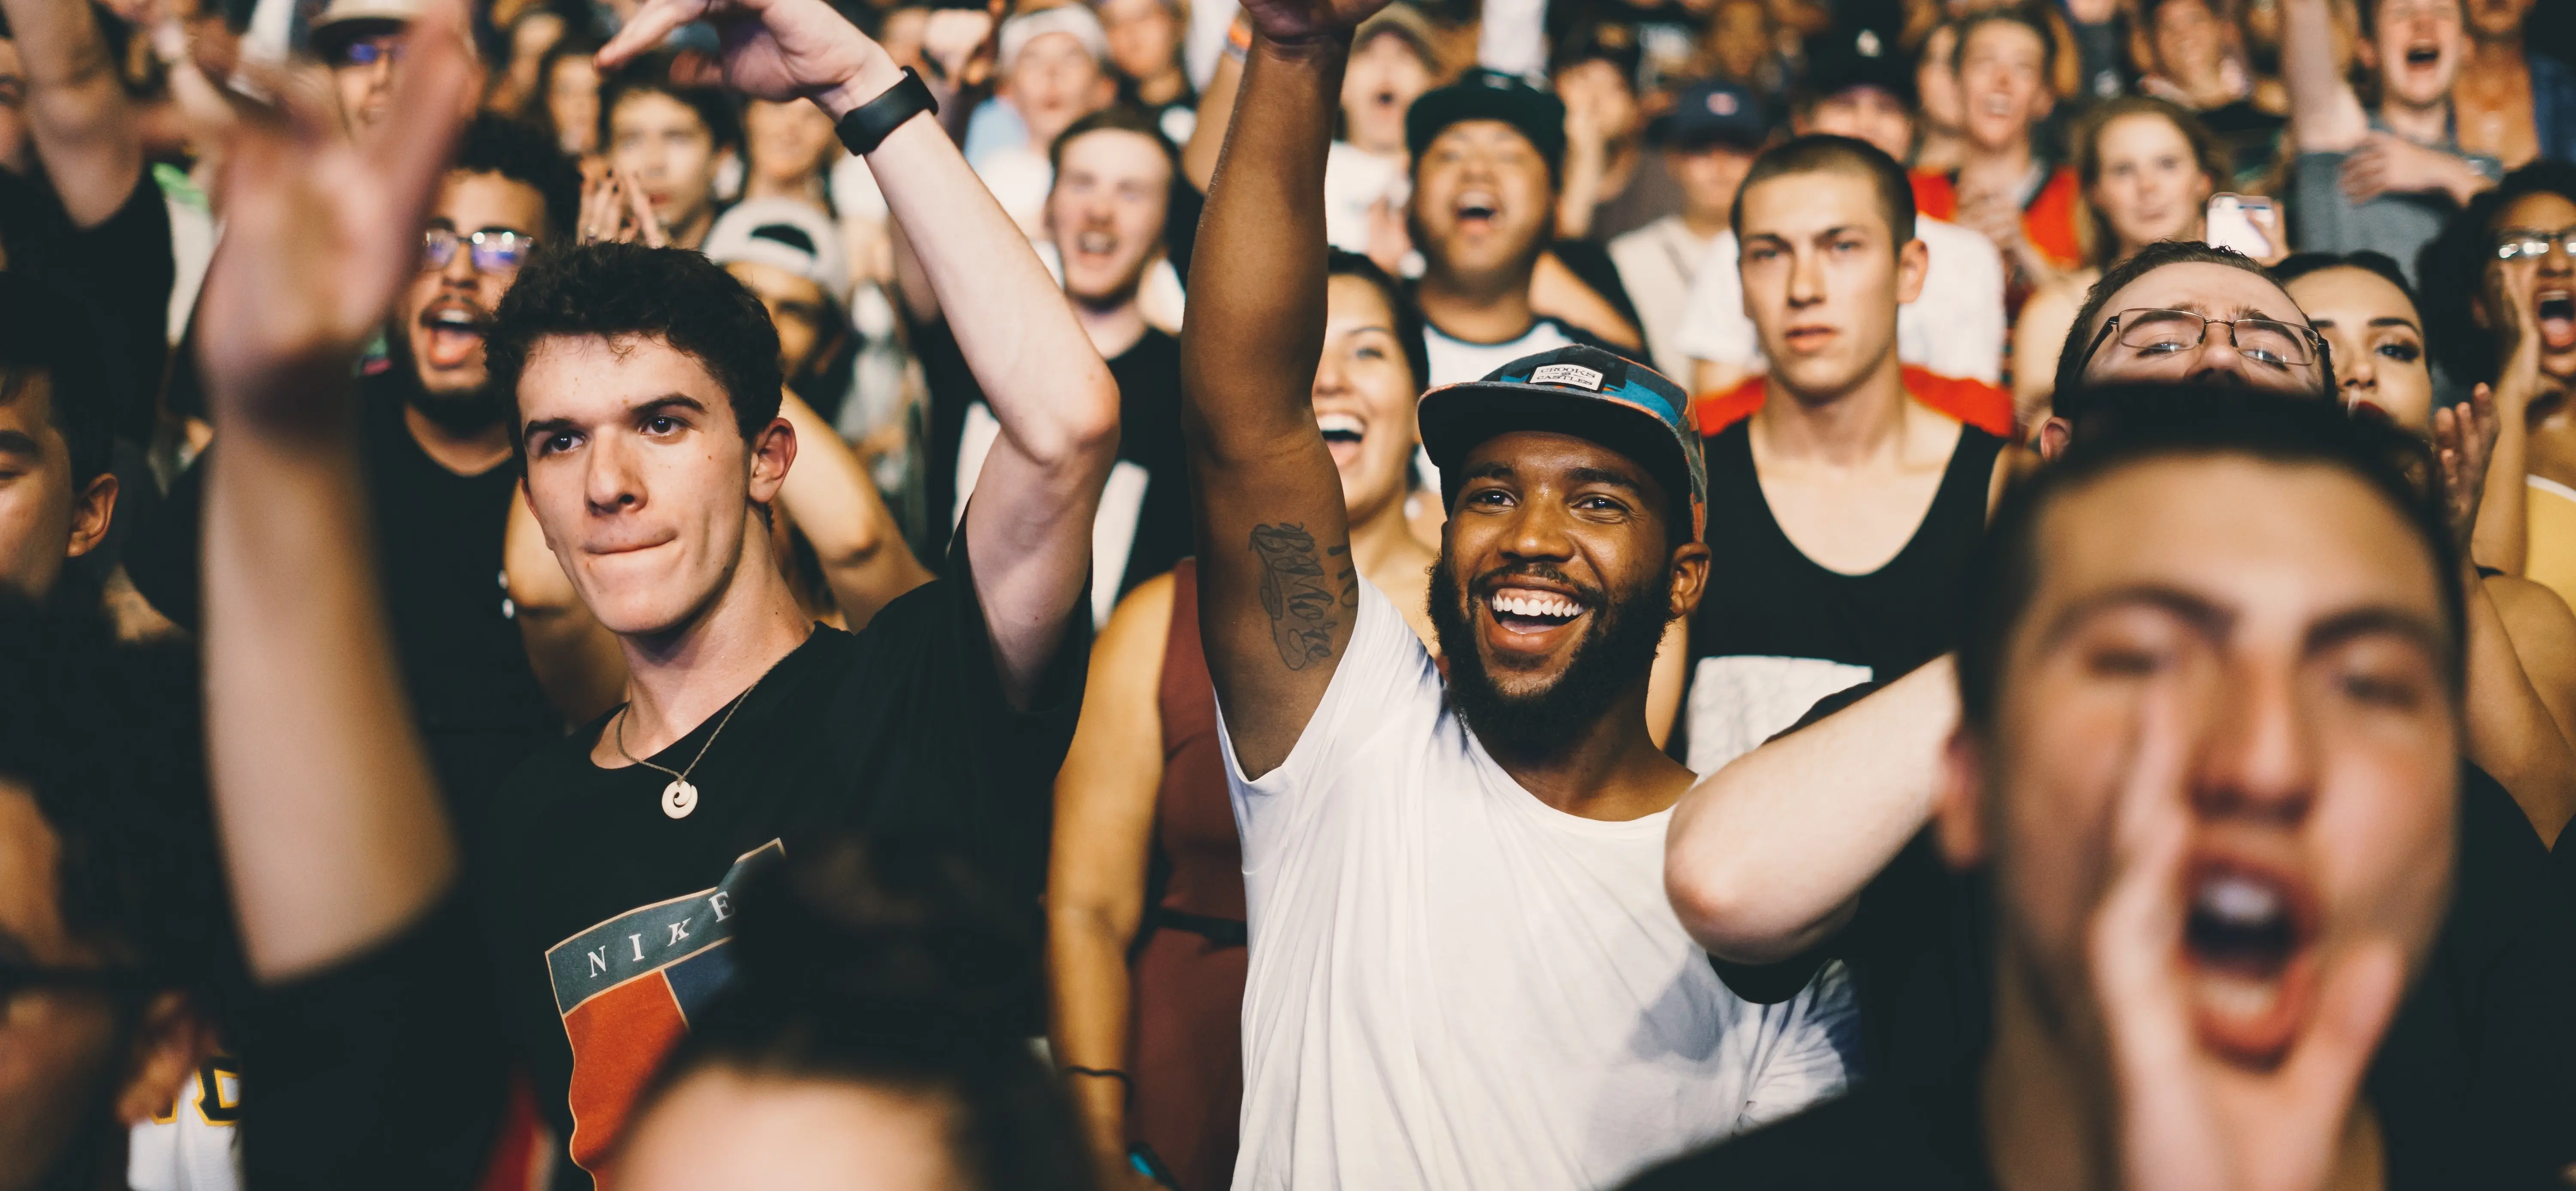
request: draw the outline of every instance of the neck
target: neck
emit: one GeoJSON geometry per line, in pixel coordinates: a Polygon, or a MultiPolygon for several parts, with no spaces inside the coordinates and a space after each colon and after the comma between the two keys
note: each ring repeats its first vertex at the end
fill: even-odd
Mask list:
{"type": "Polygon", "coordinates": [[[1511,742],[1479,739],[1505,772],[1542,803],[1561,812],[1604,821],[1637,819],[1670,808],[1693,779],[1689,771],[1659,750],[1647,728],[1645,714],[1650,676],[1641,675],[1567,746],[1544,755],[1514,749],[1511,742]]]}
{"type": "Polygon", "coordinates": [[[791,198],[820,204],[824,196],[824,183],[819,173],[811,171],[791,177],[781,178],[755,175],[746,182],[743,198],[747,200],[762,198],[791,198]]]}
{"type": "Polygon", "coordinates": [[[2509,35],[2492,38],[2473,33],[2468,42],[2467,58],[2460,77],[2463,82],[2484,78],[2492,78],[2496,71],[2527,72],[2528,67],[2522,35],[2518,29],[2509,35]]]}
{"type": "Polygon", "coordinates": [[[2002,146],[1990,146],[1968,137],[1964,142],[1965,155],[1960,171],[1963,181],[1973,178],[1992,186],[2017,184],[2028,175],[2033,166],[2034,158],[2028,136],[2016,137],[2002,146]]]}
{"type": "Polygon", "coordinates": [[[442,468],[462,476],[481,475],[507,462],[513,454],[511,439],[506,421],[498,420],[479,428],[462,431],[450,428],[432,419],[410,404],[405,404],[402,411],[406,428],[419,448],[442,468]]]}
{"type": "Polygon", "coordinates": [[[1143,337],[1148,327],[1136,297],[1135,288],[1131,286],[1123,292],[1123,296],[1096,304],[1079,298],[1071,299],[1070,305],[1099,355],[1105,359],[1115,358],[1131,348],[1143,337]]]}
{"type": "Polygon", "coordinates": [[[1157,106],[1170,103],[1182,98],[1186,91],[1186,74],[1176,66],[1139,83],[1137,87],[1137,98],[1146,105],[1157,106]]]}
{"type": "Polygon", "coordinates": [[[711,229],[714,218],[712,202],[689,219],[686,223],[666,229],[671,247],[699,250],[711,229]]]}
{"type": "Polygon", "coordinates": [[[1890,343],[1875,365],[1850,386],[1835,393],[1801,394],[1786,388],[1775,369],[1766,385],[1766,400],[1754,415],[1748,432],[1758,437],[1765,453],[1777,458],[1813,459],[1841,466],[1856,466],[1896,449],[1905,425],[1906,400],[1900,363],[1890,343]]]}
{"type": "Polygon", "coordinates": [[[747,511],[746,539],[732,573],[708,605],[680,627],[662,634],[618,635],[628,671],[623,739],[628,752],[642,758],[667,747],[736,698],[809,636],[812,623],[802,615],[769,550],[769,532],[756,513],[747,511]]]}
{"type": "Polygon", "coordinates": [[[1708,241],[1731,229],[1731,213],[1724,209],[1703,210],[1686,206],[1679,215],[1685,229],[1693,236],[1703,241],[1708,241]]]}
{"type": "Polygon", "coordinates": [[[1529,296],[1535,261],[1476,275],[1463,274],[1439,265],[1427,270],[1419,285],[1416,297],[1427,321],[1444,334],[1474,343],[1499,343],[1527,333],[1534,319],[1529,296]]]}
{"type": "Polygon", "coordinates": [[[2406,104],[2393,99],[2383,102],[2379,114],[2381,119],[2395,135],[2420,144],[2437,144],[2447,141],[2451,135],[2451,100],[2446,94],[2433,104],[2421,106],[2406,104]]]}

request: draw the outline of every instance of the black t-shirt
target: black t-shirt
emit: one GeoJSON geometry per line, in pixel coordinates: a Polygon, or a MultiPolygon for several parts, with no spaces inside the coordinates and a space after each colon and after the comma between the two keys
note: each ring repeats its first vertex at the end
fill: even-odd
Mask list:
{"type": "MultiPolygon", "coordinates": [[[[457,823],[475,824],[501,781],[530,753],[561,736],[564,722],[536,679],[505,590],[504,541],[517,470],[506,463],[474,476],[453,473],[424,453],[403,422],[407,379],[392,370],[360,381],[360,452],[375,529],[379,572],[408,699],[457,823]]],[[[128,545],[125,563],[138,589],[160,614],[192,630],[199,621],[199,563],[205,457],[175,480],[164,502],[128,545]]]]}
{"type": "MultiPolygon", "coordinates": [[[[1090,618],[1077,612],[1025,712],[1005,700],[961,534],[942,577],[895,599],[855,635],[822,627],[757,683],[719,734],[720,711],[649,760],[690,774],[699,802],[685,818],[668,818],[660,800],[669,775],[643,765],[604,769],[589,758],[614,711],[531,758],[505,784],[478,848],[486,933],[540,1108],[579,1159],[595,1164],[659,1059],[729,976],[732,896],[749,873],[824,833],[853,828],[957,850],[1027,905],[1042,888],[1053,778],[1073,735],[1088,649],[1090,618]]],[[[558,1187],[587,1187],[582,1170],[563,1162],[558,1187]]]]}
{"type": "Polygon", "coordinates": [[[127,201],[107,219],[89,229],[76,226],[47,182],[0,171],[0,245],[6,245],[8,271],[33,275],[76,307],[96,341],[91,382],[113,409],[116,434],[138,445],[151,440],[167,345],[168,306],[176,272],[169,215],[162,192],[147,169],[140,172],[127,201]]]}
{"type": "MultiPolygon", "coordinates": [[[[1193,526],[1185,445],[1180,432],[1180,360],[1178,338],[1150,327],[1134,345],[1106,362],[1120,393],[1121,439],[1118,456],[1124,476],[1114,474],[1103,497],[1103,520],[1096,532],[1105,540],[1116,531],[1112,523],[1133,524],[1133,537],[1116,578],[1119,597],[1193,553],[1193,526]]],[[[915,324],[913,342],[930,394],[925,492],[929,507],[922,521],[938,528],[943,543],[957,508],[959,458],[971,409],[986,400],[946,323],[915,324]]]]}
{"type": "MultiPolygon", "coordinates": [[[[2366,1091],[2379,1116],[2392,1186],[2517,1186],[2576,1158],[2576,1020],[2576,920],[2552,888],[2547,854],[2507,792],[2479,769],[2463,763],[2454,897],[2429,962],[2397,1012],[2367,1076],[2366,1091]]],[[[1841,958],[1851,971],[1861,1021],[1863,1077],[1892,1090],[1748,1147],[1750,1167],[1721,1150],[1679,1164],[1708,1177],[1650,1186],[1828,1184],[1712,1181],[1772,1169],[1785,1144],[1817,1163],[1879,1161],[1835,1152],[1861,1123],[1935,1111],[1944,1094],[1970,1103],[1990,1032],[1991,928],[1983,879],[1947,870],[1927,829],[1864,890],[1852,923],[1808,956],[1762,969],[1716,964],[1722,978],[1747,999],[1777,1001],[1793,994],[1825,959],[1841,958]]]]}

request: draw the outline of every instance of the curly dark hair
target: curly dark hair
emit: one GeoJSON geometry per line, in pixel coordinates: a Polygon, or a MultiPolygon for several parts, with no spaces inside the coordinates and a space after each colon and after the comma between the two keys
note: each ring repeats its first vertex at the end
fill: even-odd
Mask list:
{"type": "Polygon", "coordinates": [[[2533,194],[2555,194],[2576,203],[2576,164],[2543,160],[2512,172],[2496,187],[2477,196],[2419,251],[2416,268],[2429,348],[2448,376],[2462,386],[2494,381],[2497,371],[2497,344],[2494,335],[2478,321],[2477,308],[2483,305],[2486,269],[2496,261],[2493,246],[2494,222],[2508,205],[2533,194]]]}
{"type": "Polygon", "coordinates": [[[450,172],[495,174],[538,190],[546,211],[543,235],[560,238],[571,233],[577,214],[582,184],[578,168],[544,132],[528,124],[486,112],[474,118],[463,131],[450,172]]]}
{"type": "Polygon", "coordinates": [[[547,336],[656,338],[699,361],[723,385],[742,436],[749,442],[779,414],[782,383],[777,334],[761,301],[725,270],[697,251],[604,242],[542,251],[523,270],[500,303],[486,337],[486,360],[494,392],[516,395],[520,378],[535,346],[547,336]]]}

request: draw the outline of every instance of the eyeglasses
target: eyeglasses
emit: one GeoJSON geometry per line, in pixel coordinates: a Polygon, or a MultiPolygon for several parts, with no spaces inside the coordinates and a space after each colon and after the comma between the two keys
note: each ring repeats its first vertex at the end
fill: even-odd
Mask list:
{"type": "Polygon", "coordinates": [[[356,40],[337,48],[331,55],[332,66],[341,67],[359,67],[372,66],[382,62],[397,62],[404,56],[404,42],[400,36],[385,36],[356,40]]]}
{"type": "Polygon", "coordinates": [[[515,231],[491,230],[463,233],[447,228],[432,227],[424,233],[424,268],[443,269],[454,260],[460,244],[467,246],[473,267],[483,273],[514,272],[523,265],[536,247],[536,238],[515,231]]]}
{"type": "Polygon", "coordinates": [[[2083,356],[2088,365],[2103,343],[2116,335],[2118,343],[2148,362],[2188,357],[2202,345],[2211,325],[2228,326],[2231,345],[2240,356],[2260,364],[2283,368],[2313,365],[2323,353],[2322,337],[2310,327],[2261,318],[2229,320],[2210,318],[2191,311],[2164,309],[2132,309],[2119,312],[2108,319],[2083,356]]]}
{"type": "Polygon", "coordinates": [[[2576,253],[2576,226],[2552,232],[2522,228],[2502,230],[2495,236],[2495,255],[2498,260],[2505,261],[2544,256],[2555,246],[2568,249],[2572,253],[2576,253]]]}

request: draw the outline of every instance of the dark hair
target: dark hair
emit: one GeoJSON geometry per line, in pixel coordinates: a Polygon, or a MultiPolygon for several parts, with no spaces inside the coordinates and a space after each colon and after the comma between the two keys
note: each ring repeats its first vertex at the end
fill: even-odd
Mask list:
{"type": "MultiPolygon", "coordinates": [[[[2170,265],[2189,263],[2215,264],[2239,269],[2272,281],[2274,276],[2252,259],[2232,249],[2211,246],[2197,241],[2167,240],[2148,245],[2132,257],[2109,267],[2088,291],[2058,354],[2054,387],[2057,393],[2068,393],[2083,387],[2082,372],[2104,305],[2126,287],[2147,274],[2170,265]]],[[[2322,394],[2335,392],[2330,349],[2321,346],[2322,394]]]]}
{"type": "Polygon", "coordinates": [[[2420,316],[2421,306],[2416,293],[2396,261],[2380,252],[2361,250],[2348,253],[2308,252],[2293,254],[2272,267],[2269,273],[2283,286],[2303,276],[2336,268],[2353,268],[2374,274],[2396,287],[2410,304],[2416,305],[2420,316]]]}
{"type": "Polygon", "coordinates": [[[1895,249],[1899,251],[1916,236],[1917,211],[1912,187],[1903,167],[1879,148],[1856,138],[1825,134],[1806,134],[1770,147],[1755,160],[1737,191],[1730,213],[1730,225],[1740,238],[1744,196],[1758,184],[1781,176],[1832,171],[1858,173],[1874,183],[1895,249]]]}
{"type": "Polygon", "coordinates": [[[1117,104],[1088,113],[1067,126],[1048,146],[1048,159],[1052,173],[1061,176],[1062,159],[1068,145],[1078,137],[1100,131],[1127,132],[1148,138],[1161,150],[1175,178],[1181,175],[1180,152],[1163,133],[1157,120],[1143,109],[1128,104],[1117,104]]]}
{"type": "MultiPolygon", "coordinates": [[[[2486,270],[2496,262],[2493,247],[2494,224],[2506,207],[2533,194],[2554,194],[2576,203],[2576,164],[2542,160],[2508,174],[2499,185],[2473,198],[2419,253],[2416,262],[2429,347],[2449,377],[2463,386],[2496,378],[2498,345],[2493,332],[2477,323],[2473,306],[2484,299],[2486,270]]],[[[2488,312],[2491,319],[2503,312],[2488,312]]]]}
{"type": "Polygon", "coordinates": [[[673,73],[675,60],[670,52],[656,52],[639,57],[602,80],[600,89],[598,146],[604,153],[612,143],[611,129],[615,110],[631,94],[662,94],[692,108],[709,131],[715,150],[738,147],[742,141],[740,115],[732,92],[716,87],[688,85],[677,81],[673,73]]]}
{"type": "Polygon", "coordinates": [[[0,595],[0,780],[25,790],[56,840],[59,914],[70,935],[101,951],[109,968],[136,974],[139,989],[182,989],[194,994],[199,1011],[217,1024],[236,1010],[247,986],[218,857],[208,797],[196,668],[189,648],[122,646],[97,609],[97,589],[69,582],[41,607],[15,595],[0,595]]]}
{"type": "MultiPolygon", "coordinates": [[[[585,32],[569,30],[540,57],[536,75],[536,84],[523,109],[523,118],[548,134],[551,140],[560,145],[563,130],[554,123],[550,99],[555,71],[565,60],[577,58],[586,61],[593,59],[602,44],[597,38],[585,32]]],[[[600,131],[594,126],[594,137],[600,131]]]]}
{"type": "Polygon", "coordinates": [[[695,1072],[719,1067],[751,1075],[852,1083],[919,1097],[946,1109],[949,1156],[975,1191],[1090,1191],[1094,1178],[1074,1116],[1061,1088],[1028,1047],[1024,1035],[1044,1014],[1041,955],[1023,913],[964,861],[938,848],[853,836],[825,840],[755,874],[745,886],[732,947],[738,974],[668,1059],[631,1120],[641,1121],[655,1102],[695,1072]]]}
{"type": "Polygon", "coordinates": [[[32,274],[14,270],[0,273],[0,406],[21,400],[40,382],[47,396],[47,422],[65,437],[71,482],[76,493],[112,467],[115,412],[110,401],[112,381],[104,365],[106,349],[80,304],[59,286],[32,274]]]}
{"type": "Polygon", "coordinates": [[[1968,43],[1977,30],[1991,24],[2013,24],[2027,29],[2035,34],[2043,45],[2042,87],[2055,96],[2055,75],[2059,52],[2057,38],[2046,17],[2036,10],[2018,6],[1985,9],[1959,20],[1950,64],[1954,74],[1960,69],[1968,43]]]}
{"type": "Polygon", "coordinates": [[[2130,95],[2103,101],[2087,111],[2073,141],[2080,198],[2087,217],[2077,225],[2094,267],[2106,269],[2113,264],[2119,238],[2106,215],[2093,205],[2090,195],[2104,167],[2100,145],[2103,132],[2116,120],[2131,116],[2151,116],[2164,119],[2188,142],[2194,161],[2215,191],[2232,177],[2225,152],[2214,134],[2192,112],[2165,98],[2146,95],[2130,95]]]}
{"type": "Polygon", "coordinates": [[[2447,646],[2446,678],[2456,699],[2463,683],[2463,592],[2456,579],[2457,551],[2429,480],[2437,474],[2425,443],[2378,420],[2352,418],[2335,405],[2205,386],[2113,386],[2081,395],[2086,414],[2066,451],[2002,501],[1969,569],[1956,663],[1964,724],[1991,726],[2011,638],[2037,586],[2040,569],[2038,531],[2047,510],[2068,495],[2133,465],[2173,458],[2238,456],[2278,465],[2328,467],[2358,479],[2401,515],[2434,574],[2440,595],[2447,646]]]}
{"type": "Polygon", "coordinates": [[[490,383],[515,401],[520,379],[532,351],[546,337],[599,337],[636,336],[659,339],[700,362],[724,388],[741,435],[749,442],[778,415],[782,383],[777,334],[761,301],[730,274],[697,251],[619,243],[600,243],[539,251],[503,297],[487,332],[486,355],[490,383]]]}
{"type": "Polygon", "coordinates": [[[1355,277],[1368,283],[1378,291],[1391,312],[1395,323],[1393,330],[1403,350],[1417,392],[1428,387],[1430,374],[1424,318],[1418,305],[1404,288],[1368,257],[1336,248],[1329,248],[1326,275],[1355,277]]]}
{"type": "Polygon", "coordinates": [[[461,134],[451,172],[494,174],[537,190],[543,200],[545,225],[540,232],[550,239],[571,233],[580,201],[581,180],[578,168],[544,132],[526,123],[486,112],[471,120],[461,134]]]}

